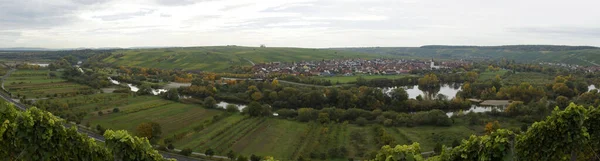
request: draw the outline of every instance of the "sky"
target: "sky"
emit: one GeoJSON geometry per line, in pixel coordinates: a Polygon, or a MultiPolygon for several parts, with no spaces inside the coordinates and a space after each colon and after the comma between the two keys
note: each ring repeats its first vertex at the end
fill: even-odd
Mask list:
{"type": "Polygon", "coordinates": [[[0,47],[74,48],[176,46],[205,46],[228,45],[257,46],[264,44],[268,47],[305,47],[309,48],[442,45],[507,45],[530,44],[579,45],[600,46],[600,0],[341,0],[0,0],[0,47]]]}

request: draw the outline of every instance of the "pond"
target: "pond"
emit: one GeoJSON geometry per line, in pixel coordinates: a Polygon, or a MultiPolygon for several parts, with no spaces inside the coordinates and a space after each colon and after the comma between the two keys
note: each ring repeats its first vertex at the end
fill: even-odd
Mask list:
{"type": "Polygon", "coordinates": [[[400,88],[404,88],[409,96],[409,99],[416,99],[416,97],[420,95],[424,98],[427,99],[431,99],[435,97],[439,94],[441,94],[445,96],[449,99],[453,99],[457,93],[461,90],[462,86],[462,84],[443,84],[440,86],[440,90],[434,93],[427,91],[420,90],[418,85],[410,86],[403,86],[393,87],[383,88],[384,93],[389,94],[393,89],[400,88]]]}
{"type": "MultiPolygon", "coordinates": [[[[462,110],[462,113],[465,114],[469,113],[470,112],[478,113],[489,112],[493,110],[494,109],[498,110],[499,112],[503,112],[505,106],[485,106],[477,105],[473,105],[467,110],[462,110]]],[[[450,112],[446,112],[446,115],[449,117],[453,116],[456,113],[460,111],[452,111],[450,112]]]]}
{"type": "Polygon", "coordinates": [[[222,107],[220,108],[226,109],[226,106],[230,104],[236,105],[237,106],[239,111],[241,112],[241,111],[248,106],[245,105],[230,103],[222,101],[218,103],[217,106],[222,107]]]}
{"type": "MultiPolygon", "coordinates": [[[[218,103],[217,106],[221,108],[226,109],[226,106],[232,104],[237,106],[239,111],[242,112],[243,109],[247,107],[246,105],[237,104],[225,102],[226,101],[222,101],[218,103]]],[[[273,113],[273,116],[278,116],[278,114],[277,113],[273,113]]]]}

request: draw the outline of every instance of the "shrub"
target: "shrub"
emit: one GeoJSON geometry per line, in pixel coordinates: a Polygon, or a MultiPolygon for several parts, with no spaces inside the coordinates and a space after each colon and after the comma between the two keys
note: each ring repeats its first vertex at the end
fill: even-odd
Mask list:
{"type": "Polygon", "coordinates": [[[192,150],[189,148],[185,148],[179,152],[179,154],[187,156],[190,156],[192,154],[192,150]]]}

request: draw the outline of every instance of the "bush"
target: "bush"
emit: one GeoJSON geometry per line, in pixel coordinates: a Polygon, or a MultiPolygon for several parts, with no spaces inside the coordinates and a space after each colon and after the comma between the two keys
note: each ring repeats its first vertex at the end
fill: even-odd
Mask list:
{"type": "Polygon", "coordinates": [[[239,111],[238,106],[233,104],[228,104],[226,107],[226,111],[232,113],[240,112],[239,111]]]}
{"type": "Polygon", "coordinates": [[[167,149],[172,150],[175,148],[173,144],[168,144],[167,149]]]}
{"type": "Polygon", "coordinates": [[[363,126],[367,124],[368,122],[368,120],[366,118],[362,117],[358,117],[355,121],[355,123],[359,125],[359,126],[363,126]]]}
{"type": "Polygon", "coordinates": [[[113,111],[113,113],[117,113],[121,111],[120,110],[119,108],[114,108],[113,111]]]}
{"type": "Polygon", "coordinates": [[[189,148],[185,148],[179,152],[179,154],[187,156],[190,156],[192,154],[192,150],[189,148]]]}

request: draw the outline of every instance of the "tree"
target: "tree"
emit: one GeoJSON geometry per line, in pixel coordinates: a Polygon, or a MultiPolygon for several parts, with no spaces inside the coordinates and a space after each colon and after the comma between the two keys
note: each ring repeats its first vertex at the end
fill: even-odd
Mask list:
{"type": "Polygon", "coordinates": [[[563,108],[568,106],[569,104],[569,99],[567,97],[563,96],[559,96],[556,98],[556,102],[559,107],[563,108]]]}
{"type": "Polygon", "coordinates": [[[251,97],[254,101],[258,101],[263,98],[263,94],[259,91],[254,92],[251,96],[251,97]]]}
{"type": "Polygon", "coordinates": [[[185,148],[183,149],[178,153],[185,156],[190,156],[192,154],[192,150],[189,148],[185,148]]]}
{"type": "Polygon", "coordinates": [[[237,106],[238,105],[232,104],[228,104],[226,107],[226,111],[231,113],[235,113],[240,111],[239,110],[237,106]]]}
{"type": "Polygon", "coordinates": [[[404,102],[407,100],[408,100],[409,96],[407,92],[402,88],[397,88],[393,90],[392,90],[391,94],[392,100],[393,105],[398,106],[399,106],[404,102]]]}
{"type": "Polygon", "coordinates": [[[65,128],[66,122],[48,112],[32,107],[28,108],[25,112],[18,111],[13,105],[5,102],[0,102],[0,144],[0,157],[4,160],[96,160],[103,161],[124,160],[124,154],[127,154],[127,160],[156,160],[160,161],[165,160],[157,151],[153,149],[146,139],[132,136],[124,131],[117,131],[107,130],[104,135],[105,141],[103,145],[97,144],[95,140],[78,132],[75,127],[65,128]]]}
{"type": "Polygon", "coordinates": [[[214,151],[210,148],[209,148],[205,151],[205,155],[210,156],[208,157],[212,157],[214,155],[214,151]]]}
{"type": "Polygon", "coordinates": [[[175,149],[174,145],[171,143],[169,143],[167,147],[167,149],[171,150],[175,149]]]}
{"type": "Polygon", "coordinates": [[[96,124],[96,129],[99,134],[105,134],[103,133],[107,130],[104,128],[99,124],[97,126],[96,124]]]}
{"type": "Polygon", "coordinates": [[[298,121],[307,122],[311,120],[317,119],[318,115],[317,111],[311,108],[300,108],[298,111],[298,118],[297,116],[298,121]]]}
{"type": "Polygon", "coordinates": [[[518,136],[517,143],[515,148],[520,159],[521,160],[554,160],[557,158],[571,158],[571,160],[576,159],[578,153],[588,147],[590,137],[584,123],[586,119],[587,110],[583,106],[579,106],[572,103],[563,111],[560,111],[557,107],[553,112],[553,114],[543,121],[532,124],[525,134],[518,136]]]}
{"type": "Polygon", "coordinates": [[[428,74],[418,80],[419,88],[422,89],[439,88],[440,84],[439,85],[440,81],[436,75],[432,73],[428,74]]]}
{"type": "Polygon", "coordinates": [[[414,143],[411,145],[396,145],[393,149],[390,145],[386,145],[381,148],[376,154],[374,161],[379,161],[400,160],[407,160],[422,161],[424,160],[420,153],[420,148],[419,143],[414,143]]]}
{"type": "Polygon", "coordinates": [[[204,100],[203,105],[207,108],[217,108],[217,103],[215,99],[211,96],[207,97],[204,100]]]}
{"type": "Polygon", "coordinates": [[[247,157],[240,155],[239,155],[236,160],[237,161],[248,161],[249,159],[247,157]]]}
{"type": "Polygon", "coordinates": [[[478,77],[478,73],[477,72],[469,71],[471,72],[467,72],[466,75],[468,81],[471,82],[475,82],[475,79],[476,81],[478,77]]]}
{"type": "Polygon", "coordinates": [[[279,86],[279,81],[276,79],[274,79],[271,84],[274,88],[275,87],[279,86]]]}
{"type": "Polygon", "coordinates": [[[262,157],[252,154],[250,158],[251,161],[258,161],[262,160],[262,157]]]}
{"type": "Polygon", "coordinates": [[[249,104],[248,105],[244,110],[246,110],[246,113],[250,115],[251,116],[262,116],[262,114],[263,108],[261,104],[255,101],[254,101],[249,104]]]}
{"type": "Polygon", "coordinates": [[[161,128],[159,124],[155,122],[146,122],[139,124],[136,128],[136,135],[141,137],[145,137],[149,139],[151,142],[155,143],[160,137],[162,133],[161,128]]]}
{"type": "Polygon", "coordinates": [[[329,121],[329,114],[327,113],[319,113],[318,117],[318,121],[322,124],[324,124],[329,123],[330,119],[329,121]]]}
{"type": "Polygon", "coordinates": [[[177,101],[179,100],[179,93],[177,89],[172,89],[162,94],[162,97],[168,100],[177,101]]]}
{"type": "Polygon", "coordinates": [[[227,153],[227,157],[231,160],[234,160],[236,157],[235,153],[231,150],[227,153]]]}
{"type": "Polygon", "coordinates": [[[496,129],[500,129],[500,125],[498,121],[493,121],[495,122],[488,122],[485,127],[485,130],[486,134],[490,134],[492,132],[498,130],[496,129]]]}
{"type": "Polygon", "coordinates": [[[359,125],[359,126],[363,126],[367,124],[368,122],[368,120],[366,118],[362,117],[358,117],[355,121],[355,123],[359,125]]]}

